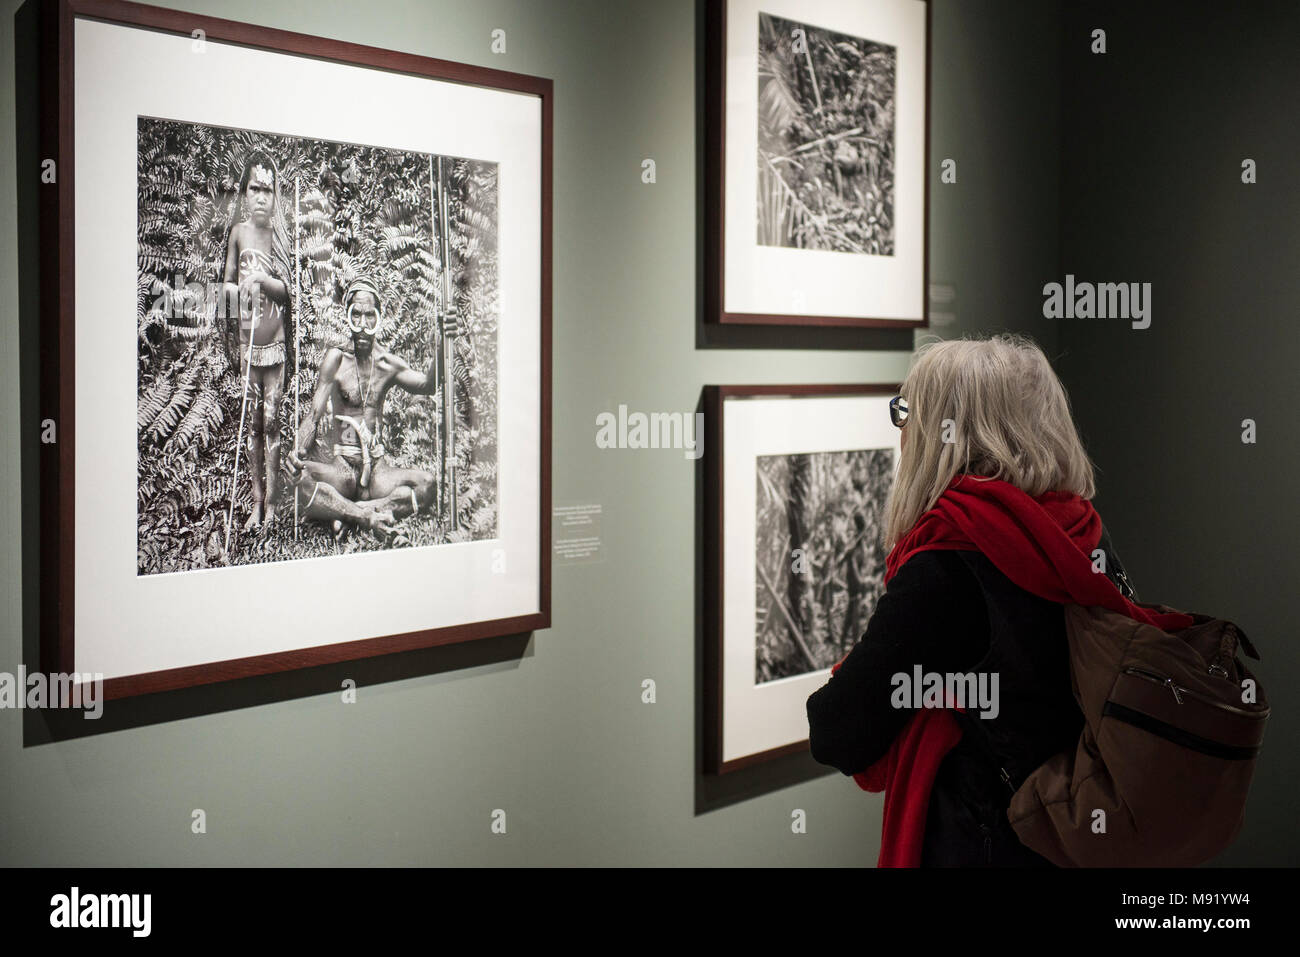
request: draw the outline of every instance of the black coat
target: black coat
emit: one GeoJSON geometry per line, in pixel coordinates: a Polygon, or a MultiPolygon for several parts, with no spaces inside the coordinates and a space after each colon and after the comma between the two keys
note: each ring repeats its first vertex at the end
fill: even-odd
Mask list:
{"type": "MultiPolygon", "coordinates": [[[[1020,843],[1005,815],[1013,792],[1038,765],[1059,751],[1075,749],[1084,719],[1072,694],[1062,605],[1038,598],[1015,585],[978,551],[929,550],[913,555],[892,579],[869,621],[866,633],[825,686],[807,700],[812,757],[849,775],[863,771],[883,756],[915,711],[891,706],[892,676],[920,665],[923,673],[998,673],[998,715],[990,719],[960,717],[964,736],[941,763],[930,798],[921,866],[1051,866],[1049,862],[1020,843]]],[[[1110,577],[1123,582],[1123,572],[1104,535],[1110,577]]]]}

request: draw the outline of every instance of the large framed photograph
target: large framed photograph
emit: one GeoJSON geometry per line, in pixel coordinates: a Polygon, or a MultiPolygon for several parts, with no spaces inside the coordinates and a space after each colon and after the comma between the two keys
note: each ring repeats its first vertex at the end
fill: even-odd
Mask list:
{"type": "Polygon", "coordinates": [[[884,508],[899,460],[899,433],[890,420],[888,405],[897,385],[706,386],[704,399],[705,425],[711,438],[705,457],[705,769],[722,774],[808,747],[806,699],[826,682],[830,668],[857,643],[884,588],[884,508]]]}
{"type": "Polygon", "coordinates": [[[58,0],[47,23],[48,154],[57,158],[57,183],[43,213],[44,395],[58,438],[44,453],[43,653],[46,670],[104,677],[107,698],[549,627],[551,81],[150,7],[104,0],[58,0]]]}
{"type": "Polygon", "coordinates": [[[863,326],[924,326],[928,324],[928,98],[930,10],[928,0],[708,0],[706,52],[706,320],[719,323],[863,326]]]}

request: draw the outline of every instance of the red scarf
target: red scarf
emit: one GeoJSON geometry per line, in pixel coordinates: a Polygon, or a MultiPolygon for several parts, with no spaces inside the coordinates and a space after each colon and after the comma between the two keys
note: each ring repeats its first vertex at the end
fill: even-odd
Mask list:
{"type": "MultiPolygon", "coordinates": [[[[1017,586],[1053,602],[1105,607],[1170,632],[1191,626],[1193,619],[1189,615],[1156,613],[1128,601],[1106,575],[1093,572],[1092,554],[1101,538],[1101,519],[1089,501],[1073,493],[1053,491],[1034,498],[1005,481],[958,474],[936,503],[897,544],[886,560],[886,584],[915,553],[929,549],[978,550],[1017,586]]],[[[920,709],[895,739],[888,752],[868,769],[853,776],[863,790],[885,793],[882,840],[878,867],[919,867],[930,794],[941,761],[963,736],[956,719],[944,709],[920,709]]]]}

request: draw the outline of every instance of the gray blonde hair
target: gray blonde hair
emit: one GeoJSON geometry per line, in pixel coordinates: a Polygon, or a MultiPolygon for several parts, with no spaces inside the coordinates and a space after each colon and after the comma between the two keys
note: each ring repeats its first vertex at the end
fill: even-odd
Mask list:
{"type": "Polygon", "coordinates": [[[885,547],[891,550],[961,473],[1004,480],[1034,497],[1049,491],[1069,491],[1089,500],[1095,496],[1094,470],[1074,423],[1067,394],[1042,350],[1027,336],[1005,333],[990,338],[933,341],[923,344],[899,392],[908,403],[907,440],[886,508],[885,547]]]}

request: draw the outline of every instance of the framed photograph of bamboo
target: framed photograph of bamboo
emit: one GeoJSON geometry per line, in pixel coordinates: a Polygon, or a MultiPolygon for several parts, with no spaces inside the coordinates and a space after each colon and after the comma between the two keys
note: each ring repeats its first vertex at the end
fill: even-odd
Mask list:
{"type": "Polygon", "coordinates": [[[711,439],[704,456],[705,771],[722,774],[808,747],[806,699],[826,682],[831,667],[857,643],[884,587],[883,516],[900,453],[899,433],[890,420],[889,403],[897,385],[818,385],[707,386],[704,395],[705,426],[711,439]]]}
{"type": "Polygon", "coordinates": [[[56,0],[46,7],[44,141],[59,173],[42,207],[43,400],[59,440],[44,448],[42,666],[50,671],[102,676],[109,699],[550,626],[550,324],[552,81],[114,0],[56,0]]]}
{"type": "Polygon", "coordinates": [[[840,326],[924,326],[928,324],[928,141],[930,12],[928,0],[707,0],[705,83],[706,141],[705,319],[717,323],[840,326]]]}

